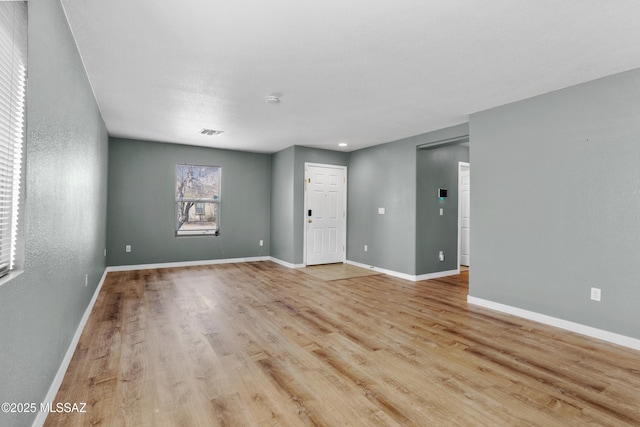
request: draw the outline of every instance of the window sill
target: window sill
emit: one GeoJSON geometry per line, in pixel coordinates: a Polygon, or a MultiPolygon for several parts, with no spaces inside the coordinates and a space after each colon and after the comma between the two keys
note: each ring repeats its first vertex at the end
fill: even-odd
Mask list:
{"type": "Polygon", "coordinates": [[[5,284],[6,284],[20,275],[25,271],[23,270],[14,270],[9,273],[1,278],[0,279],[0,287],[5,284]]]}
{"type": "Polygon", "coordinates": [[[186,231],[182,230],[177,232],[176,233],[176,237],[191,236],[216,236],[219,234],[219,230],[192,230],[186,231]]]}

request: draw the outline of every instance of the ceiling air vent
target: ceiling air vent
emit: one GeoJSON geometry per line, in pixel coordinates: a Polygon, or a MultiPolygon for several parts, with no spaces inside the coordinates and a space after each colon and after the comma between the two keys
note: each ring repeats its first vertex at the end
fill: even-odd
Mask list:
{"type": "Polygon", "coordinates": [[[212,136],[218,136],[224,133],[224,131],[218,130],[208,129],[205,128],[201,129],[199,133],[203,135],[212,136]]]}

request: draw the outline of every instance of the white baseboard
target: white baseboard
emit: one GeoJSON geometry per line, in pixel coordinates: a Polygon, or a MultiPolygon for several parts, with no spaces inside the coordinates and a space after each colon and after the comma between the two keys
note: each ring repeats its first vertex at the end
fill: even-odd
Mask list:
{"type": "Polygon", "coordinates": [[[271,260],[270,256],[261,256],[259,257],[233,258],[210,260],[187,261],[181,262],[158,263],[152,264],[127,265],[115,266],[109,266],[106,270],[107,272],[128,271],[136,270],[155,269],[170,268],[194,266],[213,265],[219,264],[238,263],[261,261],[271,260]]]}
{"type": "Polygon", "coordinates": [[[303,268],[307,266],[304,264],[294,264],[272,257],[268,257],[269,260],[283,266],[290,268],[303,268]]]}
{"type": "MultiPolygon", "coordinates": [[[[77,345],[94,306],[107,275],[106,268],[82,317],[54,379],[42,403],[53,403],[57,394],[76,349],[77,345]]],[[[42,427],[48,415],[48,412],[39,411],[32,425],[34,427],[42,427]]]]}
{"type": "Polygon", "coordinates": [[[416,281],[429,280],[449,276],[460,274],[459,268],[455,270],[442,271],[438,272],[430,273],[414,276],[416,281]]]}
{"type": "Polygon", "coordinates": [[[415,281],[415,276],[410,275],[405,273],[398,272],[377,267],[368,265],[353,261],[349,260],[345,260],[344,263],[347,264],[371,270],[392,276],[411,281],[415,281]]]}
{"type": "Polygon", "coordinates": [[[453,270],[437,272],[420,275],[412,275],[408,274],[385,269],[360,263],[355,261],[345,260],[344,263],[367,269],[371,270],[392,276],[411,281],[417,281],[428,280],[452,275],[459,274],[459,270],[453,270]]]}
{"type": "Polygon", "coordinates": [[[640,350],[640,339],[633,338],[569,321],[538,313],[475,297],[468,295],[467,302],[471,304],[491,309],[548,325],[556,327],[623,346],[636,350],[640,350]]]}

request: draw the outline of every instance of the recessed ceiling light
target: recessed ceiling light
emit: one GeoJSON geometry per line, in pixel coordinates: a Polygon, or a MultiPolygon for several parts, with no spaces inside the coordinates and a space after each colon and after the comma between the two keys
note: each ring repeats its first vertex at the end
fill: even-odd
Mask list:
{"type": "Polygon", "coordinates": [[[340,147],[345,147],[349,144],[343,142],[338,144],[340,147]]]}
{"type": "Polygon", "coordinates": [[[279,98],[276,96],[270,95],[265,97],[265,102],[268,104],[275,104],[279,103],[279,98]]]}
{"type": "Polygon", "coordinates": [[[199,132],[200,134],[210,136],[218,136],[224,133],[225,132],[221,130],[217,130],[202,128],[199,132]]]}

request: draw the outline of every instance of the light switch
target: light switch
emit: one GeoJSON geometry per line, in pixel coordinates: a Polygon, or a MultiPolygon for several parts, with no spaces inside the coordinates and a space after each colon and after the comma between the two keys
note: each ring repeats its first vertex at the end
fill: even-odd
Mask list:
{"type": "Polygon", "coordinates": [[[385,213],[385,208],[383,207],[379,207],[378,210],[378,214],[380,215],[384,215],[385,213]]]}
{"type": "Polygon", "coordinates": [[[440,208],[439,212],[440,210],[440,216],[442,216],[444,211],[443,208],[440,208]]]}

